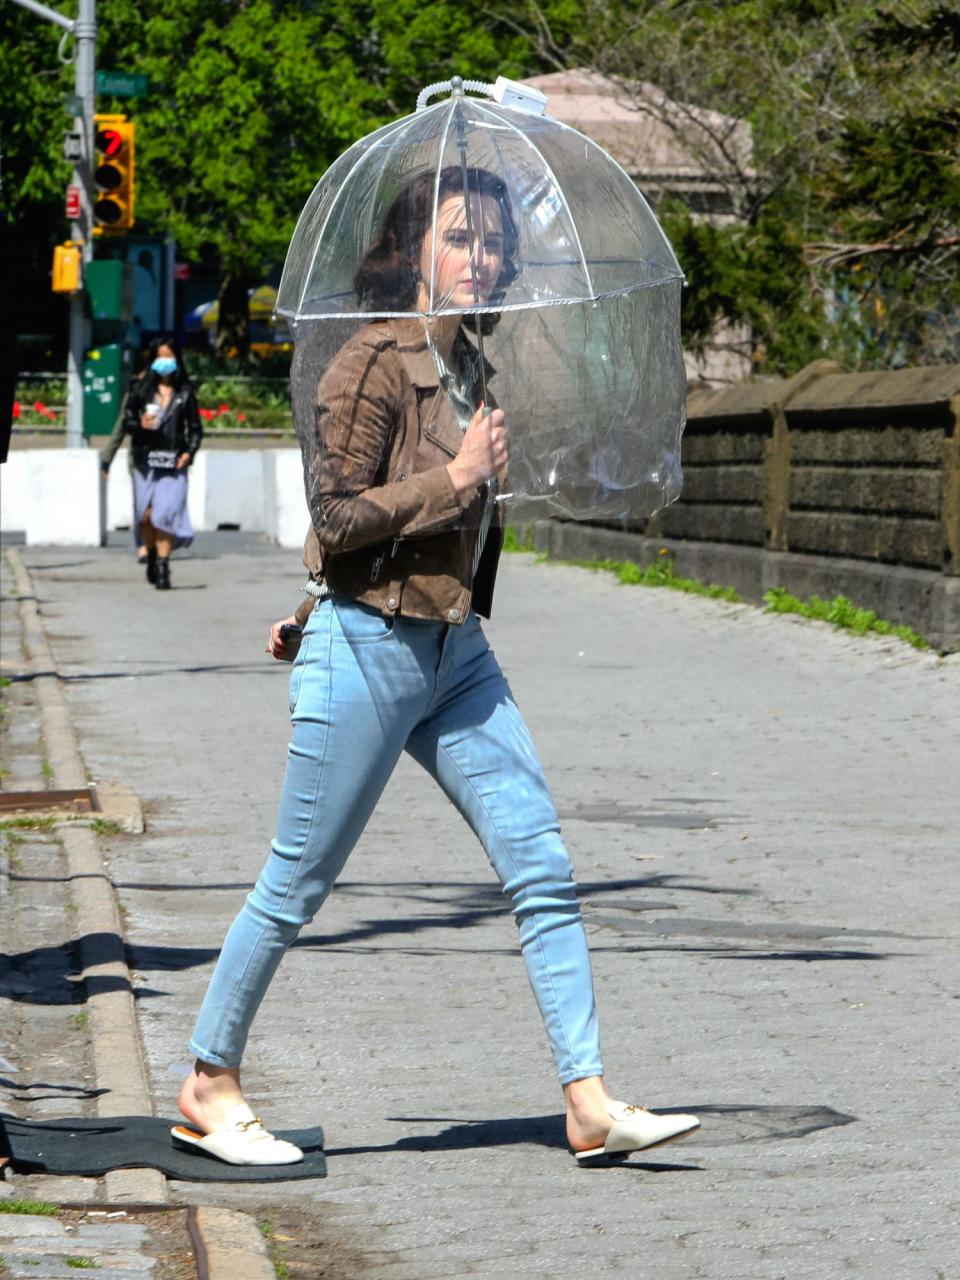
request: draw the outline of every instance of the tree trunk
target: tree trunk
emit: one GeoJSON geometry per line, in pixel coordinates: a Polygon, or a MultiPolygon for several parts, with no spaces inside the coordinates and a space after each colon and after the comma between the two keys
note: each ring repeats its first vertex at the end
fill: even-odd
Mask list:
{"type": "Polygon", "coordinates": [[[218,356],[225,357],[238,356],[245,359],[249,353],[248,321],[249,317],[248,300],[249,279],[246,273],[228,272],[223,278],[218,298],[219,314],[215,349],[218,356]]]}

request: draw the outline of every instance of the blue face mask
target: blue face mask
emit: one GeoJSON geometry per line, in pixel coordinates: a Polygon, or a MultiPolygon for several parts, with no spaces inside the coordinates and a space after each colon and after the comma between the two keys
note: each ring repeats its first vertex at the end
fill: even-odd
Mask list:
{"type": "Polygon", "coordinates": [[[161,376],[168,376],[173,374],[177,368],[177,362],[175,358],[167,357],[157,357],[152,363],[151,367],[154,372],[161,376]]]}

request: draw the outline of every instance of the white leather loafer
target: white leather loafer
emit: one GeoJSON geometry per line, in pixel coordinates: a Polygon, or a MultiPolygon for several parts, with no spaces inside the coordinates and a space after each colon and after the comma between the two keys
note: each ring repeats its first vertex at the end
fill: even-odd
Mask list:
{"type": "Polygon", "coordinates": [[[699,1118],[689,1114],[658,1115],[642,1107],[611,1100],[608,1108],[613,1124],[602,1147],[574,1153],[578,1163],[583,1167],[601,1166],[623,1160],[632,1152],[653,1148],[682,1138],[699,1127],[699,1118]]]}
{"type": "Polygon", "coordinates": [[[229,1164],[255,1166],[293,1164],[303,1160],[303,1152],[294,1144],[277,1138],[268,1132],[246,1104],[238,1104],[228,1113],[226,1123],[220,1128],[206,1135],[186,1125],[176,1125],[170,1130],[174,1145],[194,1150],[229,1164]]]}

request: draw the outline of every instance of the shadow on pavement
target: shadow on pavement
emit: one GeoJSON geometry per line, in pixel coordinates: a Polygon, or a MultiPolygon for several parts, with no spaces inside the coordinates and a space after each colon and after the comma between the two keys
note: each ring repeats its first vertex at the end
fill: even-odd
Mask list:
{"type": "MultiPolygon", "coordinates": [[[[855,1122],[856,1118],[824,1105],[691,1104],[674,1107],[656,1108],[658,1114],[689,1112],[700,1117],[704,1127],[686,1140],[685,1147],[715,1146],[800,1139],[821,1130],[842,1126],[855,1122]]],[[[327,1149],[328,1156],[369,1154],[389,1151],[427,1153],[529,1144],[552,1148],[566,1149],[563,1114],[550,1114],[533,1117],[471,1120],[453,1117],[394,1116],[386,1118],[388,1123],[446,1125],[436,1133],[403,1137],[389,1143],[327,1149]]],[[[659,1171],[674,1170],[695,1171],[699,1166],[692,1164],[647,1164],[639,1154],[629,1165],[659,1171]]]]}

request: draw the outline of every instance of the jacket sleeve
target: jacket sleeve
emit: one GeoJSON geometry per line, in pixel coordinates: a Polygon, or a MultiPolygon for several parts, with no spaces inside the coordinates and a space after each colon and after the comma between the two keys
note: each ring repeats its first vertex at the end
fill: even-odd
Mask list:
{"type": "Polygon", "coordinates": [[[342,350],[319,384],[315,409],[316,449],[309,482],[309,506],[320,546],[331,552],[347,551],[396,537],[417,536],[456,524],[474,496],[473,491],[457,494],[445,463],[404,478],[388,479],[390,455],[402,416],[404,395],[416,394],[408,386],[405,393],[398,354],[392,345],[357,342],[342,350]]]}
{"type": "Polygon", "coordinates": [[[186,450],[190,456],[191,462],[199,449],[203,438],[203,430],[195,394],[191,387],[184,404],[183,437],[186,450]]]}
{"type": "Polygon", "coordinates": [[[119,416],[115,427],[106,445],[100,452],[100,462],[102,467],[109,468],[116,454],[122,446],[123,440],[129,429],[127,421],[127,409],[130,399],[130,392],[128,391],[124,404],[119,416]]]}

